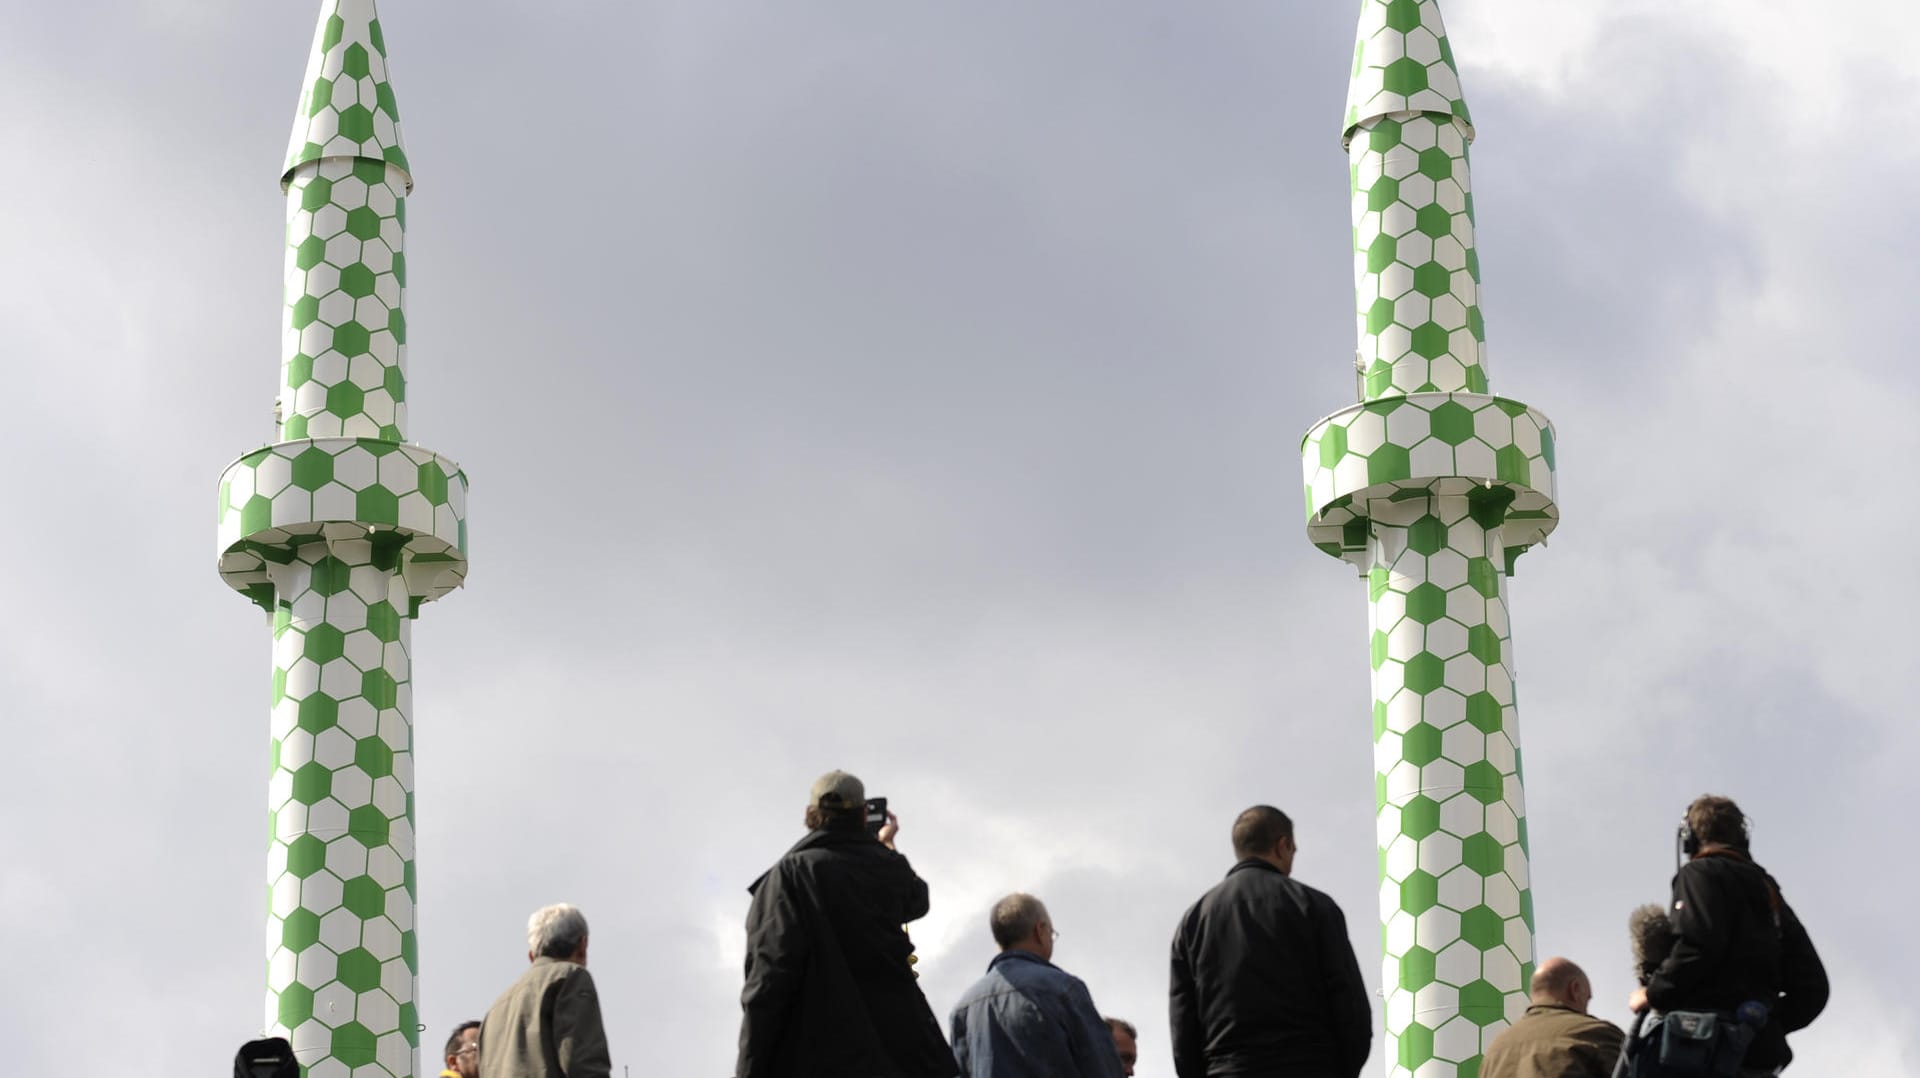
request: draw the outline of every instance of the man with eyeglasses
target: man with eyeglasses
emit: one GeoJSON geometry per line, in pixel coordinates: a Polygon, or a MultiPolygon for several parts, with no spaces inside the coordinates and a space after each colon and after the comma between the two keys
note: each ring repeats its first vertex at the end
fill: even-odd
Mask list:
{"type": "Polygon", "coordinates": [[[1123,1070],[1112,1035],[1083,982],[1050,962],[1058,934],[1043,903],[1031,894],[1015,893],[997,901],[990,915],[990,929],[1001,951],[989,965],[987,973],[964,994],[951,1013],[951,1041],[964,1078],[1121,1078],[1123,1070]]]}
{"type": "Polygon", "coordinates": [[[478,1078],[478,1039],[481,1022],[477,1020],[468,1020],[455,1027],[445,1045],[444,1052],[445,1066],[439,1078],[478,1078]]]}

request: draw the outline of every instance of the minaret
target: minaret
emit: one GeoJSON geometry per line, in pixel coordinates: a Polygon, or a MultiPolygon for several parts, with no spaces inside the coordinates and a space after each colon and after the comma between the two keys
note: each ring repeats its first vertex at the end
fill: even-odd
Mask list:
{"type": "Polygon", "coordinates": [[[1388,1072],[1396,1076],[1473,1075],[1490,1038],[1524,1011],[1533,961],[1533,922],[1507,597],[1514,560],[1555,526],[1553,426],[1539,410],[1489,393],[1467,151],[1474,134],[1435,0],[1363,0],[1344,134],[1351,164],[1359,347],[1355,360],[1360,401],[1313,426],[1302,443],[1309,537],[1321,550],[1357,565],[1368,581],[1388,1072]]]}
{"type": "Polygon", "coordinates": [[[372,0],[324,0],[281,183],[288,200],[278,442],[243,456],[226,470],[219,487],[219,571],[226,582],[272,615],[273,638],[266,955],[265,1029],[289,1037],[310,1078],[412,1077],[417,1047],[410,628],[422,605],[460,586],[466,573],[466,476],[452,460],[406,442],[404,201],[413,184],[387,73],[386,46],[372,0]]]}

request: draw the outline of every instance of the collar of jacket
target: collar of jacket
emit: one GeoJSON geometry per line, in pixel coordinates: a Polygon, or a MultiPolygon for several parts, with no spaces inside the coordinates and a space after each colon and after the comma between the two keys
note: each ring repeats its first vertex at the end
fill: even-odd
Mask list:
{"type": "Polygon", "coordinates": [[[877,845],[877,839],[863,829],[859,830],[840,830],[814,829],[803,836],[787,853],[791,854],[817,848],[841,848],[853,846],[877,845]]]}
{"type": "Polygon", "coordinates": [[[1228,876],[1244,870],[1253,870],[1270,872],[1285,878],[1291,878],[1271,863],[1260,858],[1246,858],[1235,864],[1229,871],[1228,876]]]}
{"type": "Polygon", "coordinates": [[[1005,962],[1020,961],[1036,963],[1049,968],[1055,968],[1052,963],[1031,952],[1016,949],[999,952],[989,963],[988,970],[992,970],[1005,962]]]}
{"type": "MultiPolygon", "coordinates": [[[[782,858],[811,849],[842,848],[866,845],[879,846],[877,839],[863,829],[858,831],[816,829],[810,831],[791,847],[782,858]]],[[[747,888],[748,894],[756,894],[772,870],[771,868],[754,880],[747,888]]]]}
{"type": "MultiPolygon", "coordinates": [[[[1748,852],[1730,846],[1715,845],[1703,849],[1693,856],[1695,860],[1718,857],[1760,868],[1748,852]]],[[[1766,883],[1769,907],[1777,927],[1782,907],[1784,903],[1775,881],[1764,869],[1760,869],[1766,883]]]]}

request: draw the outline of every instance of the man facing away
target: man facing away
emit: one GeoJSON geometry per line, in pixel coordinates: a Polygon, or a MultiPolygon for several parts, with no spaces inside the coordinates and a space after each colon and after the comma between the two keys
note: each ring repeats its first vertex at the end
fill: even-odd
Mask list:
{"type": "Polygon", "coordinates": [[[1246,809],[1234,822],[1232,835],[1237,864],[1183,916],[1172,945],[1170,1019],[1176,1072],[1180,1078],[1287,1075],[1291,1078],[1355,1078],[1365,1066],[1372,1034],[1370,1008],[1341,911],[1329,896],[1295,881],[1290,874],[1297,848],[1291,820],[1278,809],[1263,805],[1246,809]]]}
{"type": "Polygon", "coordinates": [[[446,1043],[444,1050],[445,1067],[438,1078],[478,1078],[478,1033],[482,1023],[478,1020],[468,1020],[455,1027],[446,1043]]]}
{"type": "Polygon", "coordinates": [[[890,813],[877,834],[867,832],[864,785],[853,775],[834,770],[813,783],[804,817],[809,832],[751,887],[737,1074],[738,1078],[952,1078],[956,1064],[911,968],[912,943],[902,926],[928,913],[928,888],[893,846],[899,820],[890,813]]]}
{"type": "Polygon", "coordinates": [[[1733,800],[1708,794],[1696,799],[1687,809],[1680,837],[1690,857],[1673,878],[1670,922],[1674,935],[1674,947],[1643,988],[1636,988],[1628,1002],[1632,1010],[1736,1012],[1745,1002],[1758,1002],[1769,1014],[1748,1048],[1742,1064],[1744,1074],[1772,1075],[1792,1060],[1785,1036],[1810,1024],[1826,1005],[1829,992],[1827,975],[1810,939],[1772,877],[1750,858],[1747,819],[1733,800]]]}
{"type": "Polygon", "coordinates": [[[1123,1019],[1108,1016],[1105,1021],[1111,1032],[1114,1046],[1122,1067],[1122,1074],[1128,1078],[1134,1075],[1134,1069],[1138,1058],[1137,1041],[1138,1037],[1137,1028],[1131,1023],[1123,1019]]]}
{"type": "Polygon", "coordinates": [[[1496,1036],[1487,1049],[1479,1071],[1480,1078],[1609,1078],[1620,1056],[1624,1035],[1616,1025],[1587,1015],[1592,994],[1591,983],[1582,969],[1565,958],[1552,957],[1539,964],[1530,983],[1531,1004],[1521,1019],[1496,1036]]]}
{"type": "Polygon", "coordinates": [[[490,1008],[478,1034],[479,1078],[610,1078],[611,1064],[598,998],[592,977],[587,970],[588,926],[583,914],[572,905],[558,904],[536,911],[528,921],[529,968],[490,1008]]]}
{"type": "Polygon", "coordinates": [[[986,974],[962,995],[950,1018],[953,1049],[963,1075],[972,1078],[1118,1078],[1123,1073],[1110,1030],[1100,1016],[1084,983],[1051,963],[1057,933],[1044,903],[1030,894],[1016,893],[999,900],[990,913],[990,928],[1001,952],[991,961],[986,974]]]}

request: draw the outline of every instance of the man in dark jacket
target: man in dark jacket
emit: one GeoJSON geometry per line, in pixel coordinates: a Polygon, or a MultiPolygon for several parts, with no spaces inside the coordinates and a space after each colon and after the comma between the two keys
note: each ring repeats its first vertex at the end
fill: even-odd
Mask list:
{"type": "Polygon", "coordinates": [[[1290,878],[1296,847],[1291,820],[1276,808],[1262,805],[1245,810],[1233,825],[1233,845],[1239,863],[1184,915],[1172,945],[1170,1012],[1175,1067],[1179,1078],[1286,1075],[1290,1078],[1355,1078],[1366,1065],[1372,1033],[1370,1008],[1341,911],[1329,897],[1290,878]]]}
{"type": "Polygon", "coordinates": [[[903,925],[928,913],[928,888],[891,844],[899,822],[891,814],[877,836],[865,830],[865,788],[855,776],[834,770],[814,783],[805,816],[809,832],[751,887],[737,1078],[951,1078],[958,1070],[911,968],[912,944],[903,925]]]}
{"type": "Polygon", "coordinates": [[[1743,1003],[1758,1002],[1770,1011],[1750,1046],[1742,1064],[1744,1074],[1770,1075],[1785,1067],[1792,1057],[1785,1036],[1809,1025],[1825,1006],[1830,992],[1825,970],[1808,935],[1771,876],[1750,858],[1748,821],[1732,799],[1707,794],[1695,800],[1688,808],[1680,836],[1689,858],[1673,879],[1670,920],[1675,939],[1673,949],[1644,987],[1635,990],[1630,999],[1631,1010],[1736,1012],[1743,1003]]]}
{"type": "Polygon", "coordinates": [[[990,929],[1000,950],[981,979],[968,989],[953,1009],[950,1020],[954,1051],[964,1078],[1122,1078],[1123,1071],[1111,1030],[1101,1017],[1084,982],[1051,963],[1056,933],[1045,905],[1032,895],[1017,893],[997,901],[990,915],[990,929]]]}

